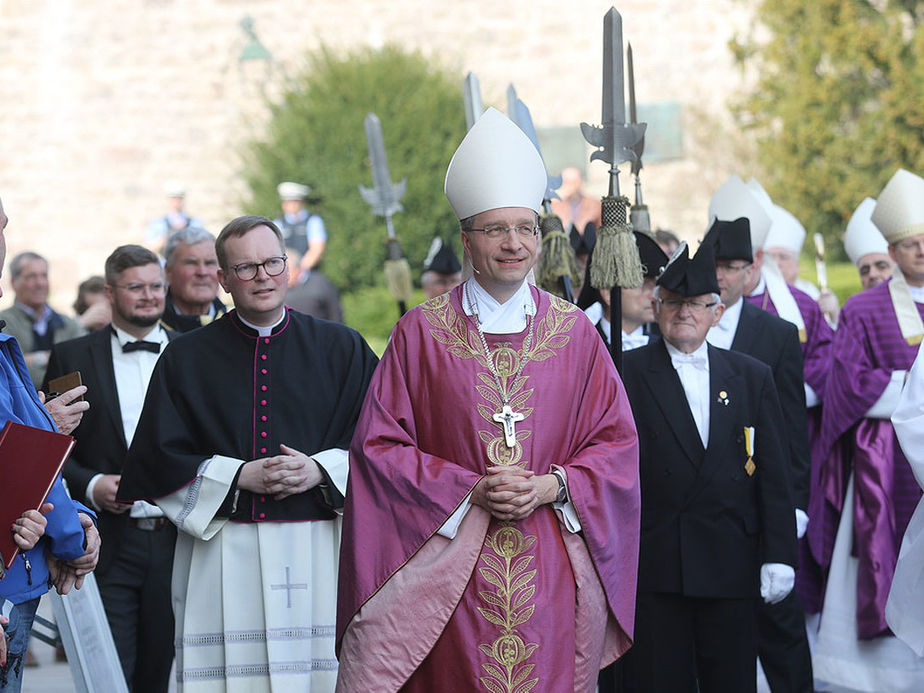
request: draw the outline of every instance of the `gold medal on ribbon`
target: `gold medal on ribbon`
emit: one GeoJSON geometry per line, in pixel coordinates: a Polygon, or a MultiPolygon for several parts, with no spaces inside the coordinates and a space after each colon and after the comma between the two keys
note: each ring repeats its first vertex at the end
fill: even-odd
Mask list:
{"type": "Polygon", "coordinates": [[[748,476],[752,476],[756,470],[756,466],[753,460],[754,448],[754,433],[755,429],[752,427],[744,427],[745,445],[747,456],[747,460],[744,466],[746,472],[748,476]]]}

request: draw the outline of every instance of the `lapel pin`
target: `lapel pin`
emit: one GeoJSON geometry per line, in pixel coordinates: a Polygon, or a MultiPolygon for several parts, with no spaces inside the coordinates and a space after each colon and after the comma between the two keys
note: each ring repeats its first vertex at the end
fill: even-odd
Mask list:
{"type": "Polygon", "coordinates": [[[718,394],[718,402],[728,407],[729,401],[728,396],[726,391],[722,390],[718,394]]]}

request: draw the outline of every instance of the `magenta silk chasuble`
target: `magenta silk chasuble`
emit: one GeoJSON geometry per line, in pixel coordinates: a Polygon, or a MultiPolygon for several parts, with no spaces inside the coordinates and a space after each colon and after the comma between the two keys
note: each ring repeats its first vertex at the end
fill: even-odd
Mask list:
{"type": "Polygon", "coordinates": [[[349,490],[345,506],[338,601],[339,691],[482,691],[504,693],[594,691],[597,671],[629,649],[633,627],[639,528],[638,442],[633,420],[621,381],[592,324],[572,305],[533,287],[537,311],[530,326],[519,334],[485,335],[498,378],[492,372],[474,319],[463,314],[460,287],[414,309],[401,319],[371,383],[352,445],[349,490]],[[500,522],[479,506],[471,506],[452,540],[438,533],[491,465],[513,465],[546,475],[554,464],[564,469],[581,532],[569,532],[559,512],[544,504],[521,522],[500,522]],[[514,446],[508,446],[501,425],[495,420],[505,401],[523,418],[515,423],[514,446]]]}

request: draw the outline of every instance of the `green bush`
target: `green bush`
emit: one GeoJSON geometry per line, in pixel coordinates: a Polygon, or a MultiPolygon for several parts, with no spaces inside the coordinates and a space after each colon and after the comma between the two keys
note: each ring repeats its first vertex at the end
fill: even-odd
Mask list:
{"type": "MultiPolygon", "coordinates": [[[[341,296],[345,323],[361,333],[376,353],[381,355],[393,328],[399,317],[398,305],[385,286],[381,284],[373,287],[365,287],[341,296]]],[[[408,305],[408,309],[426,300],[422,291],[415,288],[412,300],[408,305]]]]}
{"type": "Polygon", "coordinates": [[[377,50],[364,48],[342,56],[324,48],[309,55],[307,69],[293,81],[279,102],[271,107],[273,115],[264,136],[248,144],[244,154],[247,165],[244,176],[252,197],[242,205],[248,212],[276,217],[280,208],[275,185],[286,179],[308,184],[318,200],[309,207],[324,218],[329,238],[323,261],[323,272],[346,294],[381,284],[386,233],[384,220],[373,215],[358,193],[358,185],[373,187],[363,120],[368,112],[375,112],[381,121],[392,181],[407,177],[407,191],[402,201],[405,210],[394,215],[395,230],[409,260],[415,280],[419,280],[422,263],[434,235],[452,236],[459,228],[442,191],[445,172],[452,154],[466,132],[460,75],[452,74],[416,53],[408,53],[393,45],[377,50]]]}
{"type": "Polygon", "coordinates": [[[731,48],[739,64],[755,78],[749,91],[741,93],[734,104],[737,117],[747,136],[757,143],[763,174],[756,173],[775,202],[790,210],[807,227],[809,246],[813,232],[823,232],[832,253],[845,260],[839,238],[854,209],[866,196],[875,198],[899,166],[920,174],[924,169],[924,113],[920,106],[924,97],[924,25],[921,2],[871,2],[864,0],[762,0],[754,4],[757,21],[750,23],[747,33],[732,42],[731,48]]]}
{"type": "MultiPolygon", "coordinates": [[[[829,289],[837,295],[841,307],[849,297],[861,291],[862,287],[856,266],[850,262],[826,262],[829,289]]],[[[800,259],[800,277],[817,284],[817,279],[814,261],[814,256],[803,255],[800,259]]]]}

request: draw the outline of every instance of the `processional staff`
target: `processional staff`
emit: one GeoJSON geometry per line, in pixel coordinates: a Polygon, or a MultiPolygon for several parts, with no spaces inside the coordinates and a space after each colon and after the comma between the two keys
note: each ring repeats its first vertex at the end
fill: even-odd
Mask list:
{"type": "Polygon", "coordinates": [[[602,225],[598,233],[591,270],[591,285],[598,290],[610,290],[610,351],[617,369],[621,371],[621,303],[620,288],[640,288],[644,282],[638,250],[628,218],[629,199],[620,194],[618,176],[620,163],[637,160],[634,148],[644,136],[646,125],[642,123],[626,123],[623,69],[622,18],[615,8],[611,8],[604,17],[602,126],[595,126],[581,122],[581,130],[587,142],[598,148],[590,157],[591,161],[598,159],[610,164],[608,194],[602,198],[602,225]]]}
{"type": "MultiPolygon", "coordinates": [[[[537,283],[540,287],[569,301],[574,302],[572,285],[580,280],[580,273],[573,249],[560,217],[552,212],[551,199],[558,199],[558,195],[554,191],[562,185],[562,176],[550,176],[547,169],[547,186],[543,199],[543,213],[540,220],[542,247],[537,266],[537,283]]],[[[541,149],[529,109],[522,100],[518,98],[512,83],[507,89],[508,115],[528,137],[542,157],[541,149]]]]}
{"type": "Polygon", "coordinates": [[[397,185],[391,182],[380,121],[374,113],[369,113],[364,120],[365,131],[373,176],[374,187],[370,189],[360,185],[359,190],[362,197],[372,208],[373,216],[385,217],[387,235],[385,243],[386,253],[384,272],[388,289],[398,303],[400,315],[405,315],[411,296],[411,274],[410,267],[396,236],[392,220],[393,214],[403,210],[400,200],[406,192],[407,181],[404,177],[397,185]]]}

